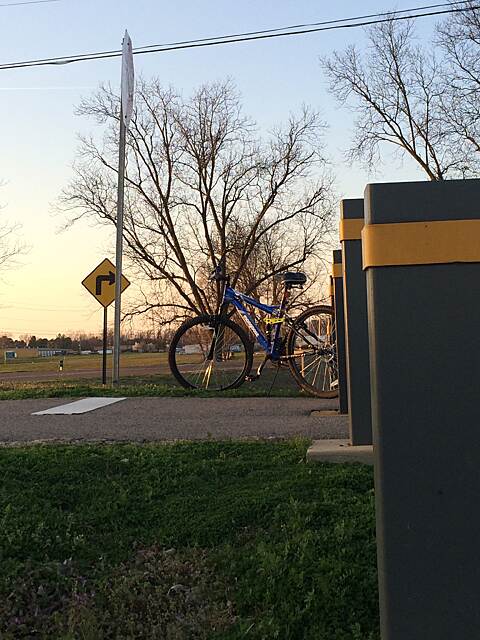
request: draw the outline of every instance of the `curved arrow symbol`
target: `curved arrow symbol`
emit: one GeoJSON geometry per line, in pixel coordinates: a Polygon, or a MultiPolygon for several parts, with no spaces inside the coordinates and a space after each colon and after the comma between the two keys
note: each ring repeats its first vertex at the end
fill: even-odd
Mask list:
{"type": "Polygon", "coordinates": [[[101,295],[102,291],[102,283],[107,281],[109,285],[113,285],[115,282],[115,274],[111,271],[110,270],[108,275],[101,275],[97,276],[96,281],[96,295],[101,295]]]}

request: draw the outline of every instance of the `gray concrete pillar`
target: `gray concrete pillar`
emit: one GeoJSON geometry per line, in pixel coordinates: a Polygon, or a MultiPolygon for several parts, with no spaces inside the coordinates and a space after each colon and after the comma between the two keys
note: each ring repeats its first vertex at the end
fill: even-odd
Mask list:
{"type": "Polygon", "coordinates": [[[344,300],[345,310],[345,329],[350,439],[351,445],[368,445],[372,443],[369,357],[367,311],[366,279],[362,267],[362,251],[361,232],[364,222],[363,199],[346,199],[341,201],[340,239],[342,244],[344,300]]]}
{"type": "Polygon", "coordinates": [[[480,426],[479,421],[480,369],[480,180],[367,185],[365,193],[366,224],[362,236],[367,283],[369,313],[378,559],[382,640],[473,640],[480,637],[480,426]]]}
{"type": "Polygon", "coordinates": [[[346,360],[345,337],[344,303],[343,282],[342,253],[340,249],[333,251],[332,273],[333,283],[333,303],[335,315],[335,329],[338,377],[339,403],[339,414],[348,414],[348,396],[347,379],[346,360]]]}

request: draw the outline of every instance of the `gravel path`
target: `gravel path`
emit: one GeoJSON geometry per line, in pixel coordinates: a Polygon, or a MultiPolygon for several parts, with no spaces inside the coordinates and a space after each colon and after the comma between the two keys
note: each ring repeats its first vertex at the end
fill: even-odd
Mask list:
{"type": "Polygon", "coordinates": [[[0,443],[43,441],[68,441],[83,442],[106,441],[127,441],[138,442],[206,439],[253,438],[269,438],[301,435],[315,439],[334,438],[344,438],[348,436],[348,420],[347,416],[331,415],[325,416],[311,415],[312,411],[336,409],[336,401],[308,398],[128,398],[120,402],[82,415],[54,415],[32,416],[31,413],[68,403],[68,399],[13,400],[0,402],[0,443]]]}

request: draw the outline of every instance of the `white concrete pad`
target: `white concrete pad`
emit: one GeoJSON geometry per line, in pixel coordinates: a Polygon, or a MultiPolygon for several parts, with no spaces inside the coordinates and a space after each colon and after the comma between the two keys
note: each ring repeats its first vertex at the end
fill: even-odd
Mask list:
{"type": "Polygon", "coordinates": [[[83,414],[118,402],[126,399],[123,397],[119,398],[93,397],[91,398],[86,398],[81,400],[58,406],[42,411],[32,413],[32,415],[62,415],[83,414]]]}

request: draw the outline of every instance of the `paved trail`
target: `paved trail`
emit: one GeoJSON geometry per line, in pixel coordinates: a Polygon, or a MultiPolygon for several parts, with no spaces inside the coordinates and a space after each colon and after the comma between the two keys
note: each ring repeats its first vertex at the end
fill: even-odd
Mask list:
{"type": "Polygon", "coordinates": [[[347,417],[338,415],[320,416],[311,416],[311,411],[336,408],[336,401],[307,398],[128,398],[124,401],[81,415],[54,415],[32,416],[31,413],[67,403],[69,399],[14,400],[0,402],[0,443],[42,441],[130,441],[134,442],[208,439],[249,438],[268,438],[301,435],[316,439],[331,438],[345,438],[348,434],[347,417]]]}

